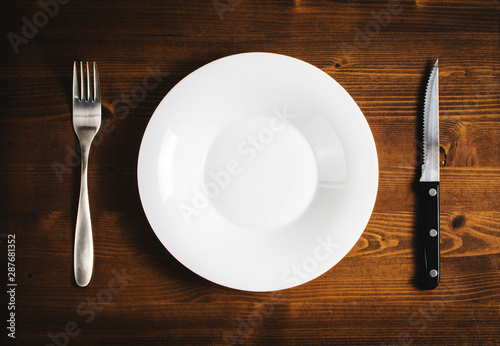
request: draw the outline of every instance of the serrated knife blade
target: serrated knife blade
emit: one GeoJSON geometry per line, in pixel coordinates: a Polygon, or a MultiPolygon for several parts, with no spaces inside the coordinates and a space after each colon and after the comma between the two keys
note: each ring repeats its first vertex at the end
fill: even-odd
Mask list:
{"type": "Polygon", "coordinates": [[[425,96],[424,111],[424,136],[423,141],[424,155],[424,159],[422,167],[422,175],[420,181],[434,182],[439,180],[439,118],[438,67],[438,60],[436,60],[429,79],[425,96]]]}
{"type": "Polygon", "coordinates": [[[438,60],[436,60],[429,79],[427,86],[425,98],[423,120],[424,128],[423,130],[424,136],[423,140],[424,158],[422,166],[422,175],[420,181],[420,197],[421,209],[424,215],[420,215],[423,235],[424,256],[424,272],[422,275],[422,283],[425,288],[432,289],[438,286],[440,278],[440,253],[439,244],[440,240],[439,221],[439,105],[438,60]]]}

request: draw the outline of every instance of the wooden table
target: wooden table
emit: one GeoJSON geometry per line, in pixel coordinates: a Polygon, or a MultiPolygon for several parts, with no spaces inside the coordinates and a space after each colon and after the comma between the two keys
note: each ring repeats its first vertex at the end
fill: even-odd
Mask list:
{"type": "Polygon", "coordinates": [[[3,1],[2,15],[0,107],[1,199],[2,321],[9,319],[11,295],[6,289],[8,243],[15,234],[15,340],[6,335],[12,332],[2,327],[3,340],[16,345],[81,345],[260,344],[489,345],[500,344],[500,256],[500,173],[499,2],[495,0],[470,1],[464,0],[369,1],[343,0],[233,0],[121,1],[3,1]],[[380,177],[378,195],[373,215],[358,243],[341,262],[321,277],[301,286],[276,293],[252,293],[228,289],[202,279],[174,259],[158,241],[142,210],[136,182],[137,156],[144,130],[156,106],[170,89],[193,70],[217,58],[248,51],[268,51],[293,56],[317,66],[338,81],[360,106],[373,132],[379,156],[380,177]],[[437,57],[440,65],[441,215],[442,278],[437,290],[420,290],[414,282],[416,267],[416,201],[413,186],[420,176],[421,148],[419,144],[423,95],[430,68],[437,57]],[[71,76],[73,60],[97,60],[101,79],[104,121],[91,153],[89,179],[94,232],[95,264],[91,285],[79,288],[73,280],[73,242],[80,174],[76,140],[71,121],[71,76]],[[142,93],[144,81],[155,86],[142,93]]]}

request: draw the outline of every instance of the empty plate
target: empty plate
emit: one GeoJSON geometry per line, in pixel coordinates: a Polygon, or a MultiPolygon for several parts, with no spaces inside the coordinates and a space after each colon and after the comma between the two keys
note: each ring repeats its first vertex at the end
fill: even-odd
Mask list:
{"type": "Polygon", "coordinates": [[[341,260],[357,242],[368,222],[375,202],[378,180],[377,154],[371,131],[360,109],[346,91],[328,75],[312,65],[291,57],[268,53],[245,53],[219,59],[196,70],[179,82],[165,97],[154,112],[143,137],[138,162],[138,180],[140,196],[145,213],[156,235],[170,253],[193,272],[215,283],[236,289],[252,291],[273,291],[297,286],[320,276],[341,260]]]}

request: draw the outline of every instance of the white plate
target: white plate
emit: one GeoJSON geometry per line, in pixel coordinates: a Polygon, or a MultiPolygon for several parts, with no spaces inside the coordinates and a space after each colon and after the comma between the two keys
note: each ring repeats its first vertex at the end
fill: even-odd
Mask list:
{"type": "Polygon", "coordinates": [[[347,254],[361,236],[373,209],[377,192],[378,170],[376,149],[370,129],[360,109],[344,89],[328,75],[312,65],[287,56],[267,53],[245,53],[222,58],[200,68],[183,79],[167,94],[155,111],[144,134],[138,161],[138,181],[141,200],[147,217],[158,238],[173,256],[198,275],[223,286],[250,291],[271,291],[293,287],[314,279],[329,270],[347,254]]]}

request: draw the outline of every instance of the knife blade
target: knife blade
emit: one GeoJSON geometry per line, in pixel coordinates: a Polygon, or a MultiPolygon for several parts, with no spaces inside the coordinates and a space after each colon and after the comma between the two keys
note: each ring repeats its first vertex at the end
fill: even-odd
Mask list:
{"type": "Polygon", "coordinates": [[[439,244],[440,240],[439,217],[439,101],[438,78],[438,60],[436,60],[427,84],[424,106],[423,123],[423,144],[424,156],[422,167],[422,173],[419,184],[421,196],[420,200],[422,213],[421,220],[423,242],[424,260],[424,271],[421,281],[425,288],[430,289],[437,287],[440,279],[440,248],[439,244]]]}

